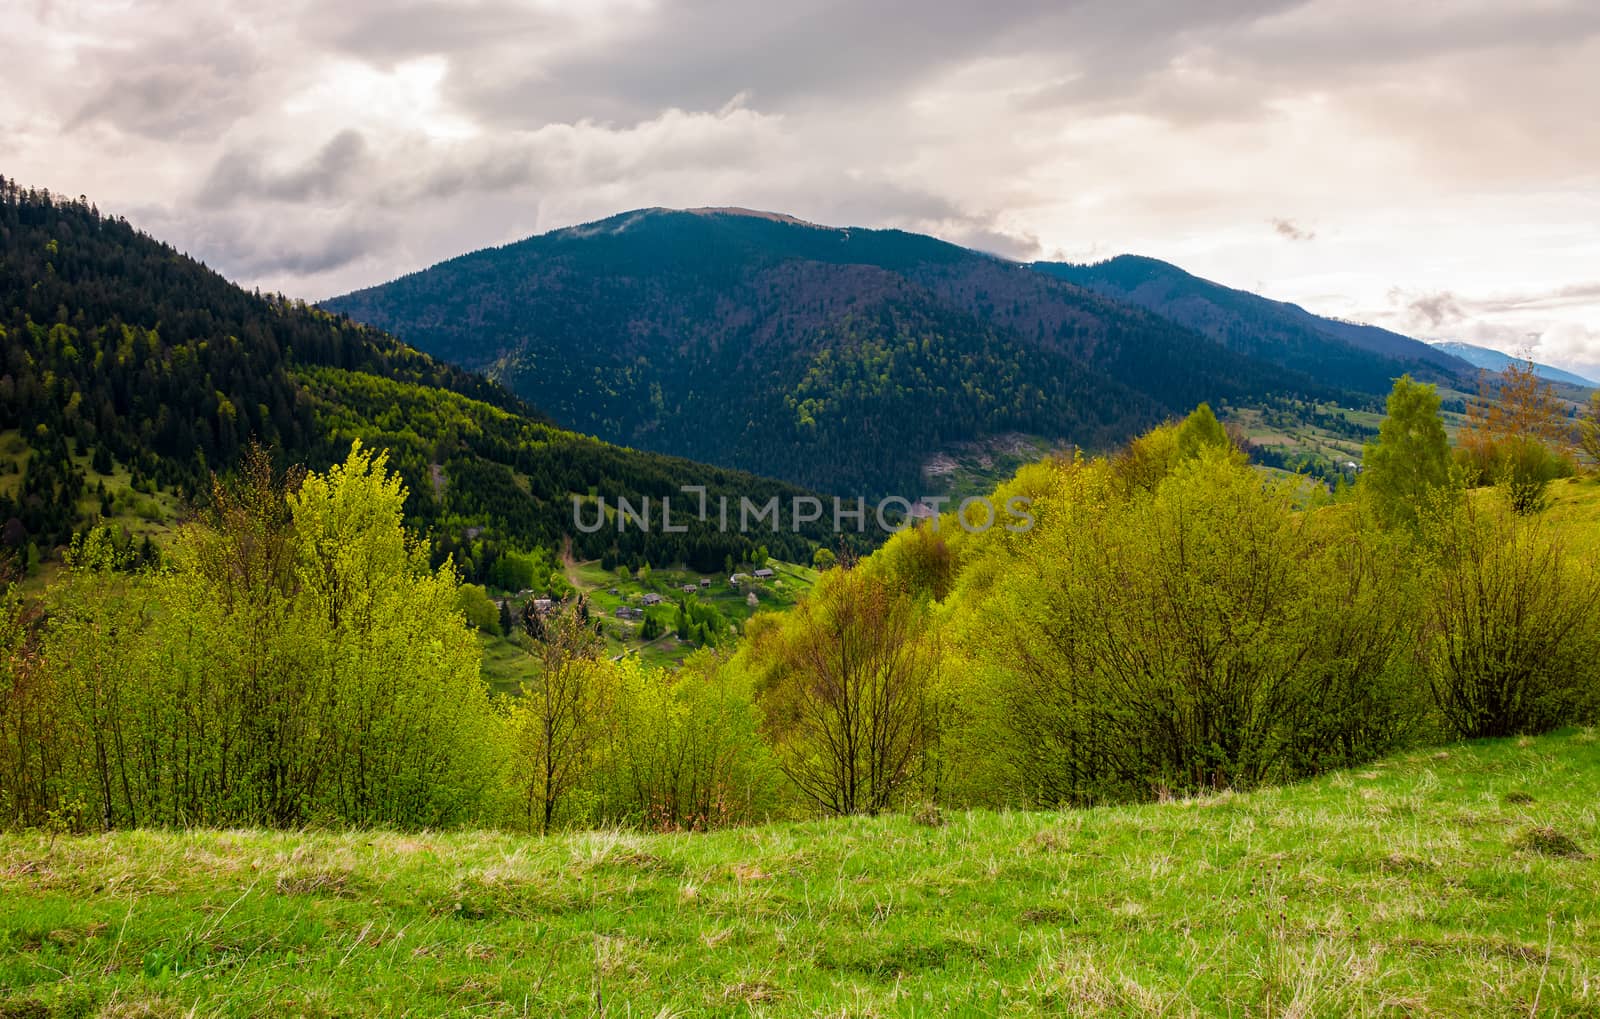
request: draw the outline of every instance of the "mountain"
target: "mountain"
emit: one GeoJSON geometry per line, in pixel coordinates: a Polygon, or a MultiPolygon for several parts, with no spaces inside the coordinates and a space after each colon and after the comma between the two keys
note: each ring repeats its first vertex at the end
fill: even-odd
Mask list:
{"type": "MultiPolygon", "coordinates": [[[[1433,344],[1437,348],[1465,361],[1478,368],[1496,372],[1511,364],[1527,364],[1527,360],[1510,356],[1499,351],[1458,341],[1439,341],[1433,344]]],[[[1600,383],[1580,375],[1551,366],[1534,362],[1533,367],[1536,375],[1549,381],[1591,389],[1600,387],[1600,383]]]]}
{"type": "Polygon", "coordinates": [[[0,545],[46,553],[106,517],[160,519],[206,490],[211,471],[231,471],[252,438],[276,448],[280,459],[318,469],[343,459],[354,439],[386,449],[408,486],[407,521],[431,533],[437,557],[451,552],[475,580],[507,549],[557,548],[569,539],[584,558],[614,554],[620,561],[686,562],[714,570],[730,555],[742,560],[759,542],[780,558],[808,561],[811,541],[833,541],[821,525],[777,533],[742,536],[692,519],[685,533],[602,530],[588,535],[573,527],[572,496],[654,501],[668,495],[689,504],[680,486],[704,485],[710,498],[790,499],[807,493],[795,486],[671,457],[625,449],[558,428],[521,399],[478,374],[437,361],[386,334],[295,301],[244,291],[199,263],[87,204],[0,182],[0,545]]]}
{"type": "Polygon", "coordinates": [[[1455,384],[1471,380],[1476,373],[1470,364],[1447,351],[1388,330],[1314,315],[1297,305],[1272,300],[1206,280],[1158,259],[1124,255],[1094,264],[1042,262],[1032,264],[1033,269],[1113,299],[1138,305],[1251,357],[1310,375],[1330,385],[1372,395],[1387,394],[1395,377],[1408,372],[1416,377],[1455,384]]]}
{"type": "Polygon", "coordinates": [[[1246,402],[1284,391],[1332,399],[1340,390],[1301,372],[1255,360],[1185,326],[1020,265],[928,237],[899,231],[822,227],[785,216],[734,209],[645,209],[462,256],[386,284],[323,302],[326,309],[392,332],[436,357],[485,371],[568,426],[614,441],[780,477],[821,490],[848,494],[917,493],[922,462],[952,443],[1021,432],[1102,448],[1201,401],[1246,402]]]}

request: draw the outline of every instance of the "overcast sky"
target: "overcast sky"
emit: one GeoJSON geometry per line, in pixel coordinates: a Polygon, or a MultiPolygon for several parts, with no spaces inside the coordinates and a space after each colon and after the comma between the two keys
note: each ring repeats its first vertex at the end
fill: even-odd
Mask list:
{"type": "Polygon", "coordinates": [[[8,0],[0,107],[0,173],[60,192],[85,195],[242,282],[314,299],[377,282],[468,250],[642,206],[744,205],[829,224],[905,227],[1014,257],[1093,260],[1128,251],[1164,258],[1221,282],[1431,338],[1462,338],[1600,372],[1600,2],[1117,0],[1113,2],[649,0],[276,3],[8,0]]]}

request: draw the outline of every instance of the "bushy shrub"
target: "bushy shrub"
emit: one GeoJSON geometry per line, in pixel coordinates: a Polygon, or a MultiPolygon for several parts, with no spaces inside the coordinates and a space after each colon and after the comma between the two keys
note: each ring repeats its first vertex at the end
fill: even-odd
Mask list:
{"type": "Polygon", "coordinates": [[[885,579],[859,569],[829,571],[781,626],[751,628],[758,641],[754,657],[764,662],[761,693],[764,725],[780,767],[804,799],[823,812],[842,815],[879,813],[897,804],[904,793],[915,786],[934,733],[930,723],[930,692],[937,684],[940,656],[935,635],[927,627],[922,604],[885,579]]]}
{"type": "Polygon", "coordinates": [[[992,654],[1001,673],[1018,792],[1037,804],[1076,803],[1230,786],[1247,786],[1369,758],[1394,746],[1417,715],[1397,664],[1407,625],[1377,553],[1346,529],[1320,529],[1295,511],[1291,486],[1270,484],[1219,449],[1177,465],[1151,494],[1104,501],[1105,485],[1087,478],[1081,513],[1056,517],[994,610],[992,654]]]}
{"type": "Polygon", "coordinates": [[[1592,717],[1600,674],[1596,627],[1600,612],[1600,578],[1592,565],[1566,552],[1535,520],[1519,520],[1513,514],[1489,512],[1471,503],[1434,521],[1431,532],[1427,595],[1420,608],[1425,622],[1421,654],[1438,708],[1450,731],[1465,738],[1537,733],[1592,717]]]}
{"type": "Polygon", "coordinates": [[[1526,515],[1542,511],[1548,503],[1548,486],[1554,479],[1571,476],[1575,471],[1568,458],[1532,438],[1512,438],[1494,445],[1489,476],[1504,494],[1507,503],[1515,513],[1526,515]]]}
{"type": "Polygon", "coordinates": [[[759,718],[749,680],[712,653],[703,652],[691,657],[678,672],[642,667],[635,658],[611,665],[617,678],[615,706],[606,728],[594,784],[598,816],[608,823],[636,824],[657,831],[705,830],[759,819],[775,809],[776,762],[759,732],[759,718]]]}
{"type": "Polygon", "coordinates": [[[473,627],[485,633],[497,636],[502,635],[501,616],[501,608],[489,597],[485,588],[481,585],[463,584],[458,588],[456,608],[473,627]]]}
{"type": "Polygon", "coordinates": [[[22,739],[26,768],[5,765],[4,783],[32,782],[23,823],[38,823],[61,802],[80,802],[101,826],[345,823],[428,826],[482,819],[499,809],[502,735],[478,671],[478,644],[456,610],[457,588],[451,567],[430,570],[425,548],[402,527],[403,490],[382,459],[356,447],[344,463],[288,492],[262,453],[248,462],[238,485],[218,487],[211,517],[189,525],[175,540],[166,569],[133,576],[120,569],[109,535],[92,533],[74,548],[65,578],[48,597],[35,682],[26,698],[9,696],[3,712],[32,712],[36,724],[22,739]]]}

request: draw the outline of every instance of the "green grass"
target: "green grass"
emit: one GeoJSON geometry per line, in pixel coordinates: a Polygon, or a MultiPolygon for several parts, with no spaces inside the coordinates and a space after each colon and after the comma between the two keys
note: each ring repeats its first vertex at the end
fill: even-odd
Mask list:
{"type": "Polygon", "coordinates": [[[1573,550],[1594,557],[1600,557],[1600,473],[1591,473],[1586,476],[1554,481],[1548,489],[1549,504],[1542,514],[1543,521],[1573,550]]]}
{"type": "Polygon", "coordinates": [[[956,813],[934,826],[903,817],[779,824],[703,835],[573,834],[541,840],[497,834],[134,832],[53,839],[42,833],[0,835],[0,1016],[41,1015],[885,1016],[894,1015],[1596,1015],[1600,1006],[1600,742],[1591,731],[1532,740],[1488,742],[1424,751],[1299,786],[1183,802],[1060,813],[956,813]]]}
{"type": "Polygon", "coordinates": [[[523,647],[511,640],[500,636],[486,634],[480,631],[477,636],[482,652],[481,671],[492,693],[500,694],[514,694],[521,690],[524,683],[533,681],[537,674],[537,660],[523,647]]]}

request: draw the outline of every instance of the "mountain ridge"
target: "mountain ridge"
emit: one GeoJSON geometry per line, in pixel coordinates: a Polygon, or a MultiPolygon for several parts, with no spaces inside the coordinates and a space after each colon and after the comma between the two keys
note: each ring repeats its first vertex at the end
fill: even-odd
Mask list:
{"type": "Polygon", "coordinates": [[[1523,358],[1518,358],[1495,349],[1453,340],[1432,341],[1434,346],[1464,360],[1478,368],[1496,372],[1511,364],[1532,364],[1537,375],[1549,381],[1587,388],[1600,388],[1600,383],[1581,374],[1523,358]]]}
{"type": "Polygon", "coordinates": [[[1468,382],[1474,373],[1470,364],[1422,341],[1374,326],[1317,315],[1297,304],[1269,299],[1194,275],[1173,264],[1145,256],[1121,255],[1097,263],[1033,262],[1031,268],[1117,299],[1127,301],[1197,330],[1234,349],[1288,368],[1307,370],[1320,365],[1320,377],[1370,395],[1386,393],[1394,377],[1406,370],[1429,381],[1468,382]]]}
{"type": "Polygon", "coordinates": [[[606,439],[780,477],[820,490],[868,494],[916,483],[921,457],[942,444],[1009,432],[1037,434],[1102,449],[1197,403],[1249,400],[1284,391],[1331,400],[1343,391],[1298,370],[1254,361],[1187,327],[1004,258],[907,231],[818,226],[782,214],[729,212],[713,207],[696,211],[641,209],[483,249],[322,303],[323,307],[395,333],[434,356],[488,372],[562,424],[606,439]]]}

